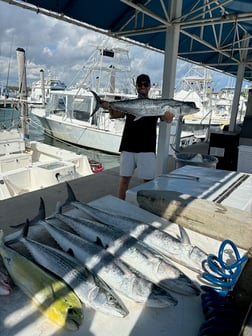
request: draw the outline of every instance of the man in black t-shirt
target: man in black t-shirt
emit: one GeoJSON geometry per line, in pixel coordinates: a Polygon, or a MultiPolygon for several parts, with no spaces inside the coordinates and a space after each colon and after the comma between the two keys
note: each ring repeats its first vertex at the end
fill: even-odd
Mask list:
{"type": "MultiPolygon", "coordinates": [[[[126,114],[126,119],[119,150],[121,154],[120,157],[120,179],[118,195],[120,199],[125,199],[126,192],[128,189],[131,178],[136,168],[137,168],[137,176],[145,182],[152,180],[155,176],[156,160],[156,149],[157,125],[158,117],[152,116],[143,117],[137,120],[136,121],[134,116],[123,112],[112,110],[109,105],[109,102],[103,101],[102,107],[109,110],[111,118],[123,118],[126,114]]],[[[149,91],[151,87],[150,77],[146,74],[142,74],[137,77],[136,86],[139,98],[148,98],[149,91]]],[[[172,122],[174,115],[167,110],[161,118],[168,123],[172,122]]]]}

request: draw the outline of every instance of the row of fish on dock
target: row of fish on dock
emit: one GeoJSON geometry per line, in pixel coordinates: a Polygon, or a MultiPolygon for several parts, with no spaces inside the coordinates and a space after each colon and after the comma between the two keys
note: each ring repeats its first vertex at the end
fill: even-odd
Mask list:
{"type": "MultiPolygon", "coordinates": [[[[124,296],[137,303],[150,307],[156,308],[175,307],[178,302],[176,295],[196,296],[200,294],[200,288],[172,262],[174,261],[200,274],[202,270],[202,264],[207,257],[206,253],[196,246],[192,246],[188,236],[184,229],[179,226],[181,238],[176,238],[168,232],[138,220],[80,202],[76,199],[71,187],[67,183],[68,195],[68,200],[62,205],[58,203],[54,213],[50,216],[45,217],[45,208],[43,198],[41,201],[38,215],[33,219],[16,226],[17,230],[5,237],[2,230],[0,236],[0,253],[11,280],[24,291],[44,314],[60,326],[73,330],[78,329],[82,322],[83,316],[83,307],[88,306],[99,312],[115,317],[125,317],[130,313],[123,300],[124,296]],[[20,246],[24,247],[29,253],[29,257],[19,252],[20,246]],[[45,241],[46,233],[55,244],[45,241]],[[77,209],[78,216],[72,212],[68,209],[77,209]]],[[[6,273],[0,279],[0,294],[10,294],[10,285],[6,273]]]]}

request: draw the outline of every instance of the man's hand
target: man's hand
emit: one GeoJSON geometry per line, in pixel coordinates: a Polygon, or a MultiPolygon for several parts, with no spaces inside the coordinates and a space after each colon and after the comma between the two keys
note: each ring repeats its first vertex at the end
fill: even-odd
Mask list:
{"type": "Polygon", "coordinates": [[[110,108],[110,103],[107,101],[101,101],[101,107],[106,110],[109,110],[110,108]]]}
{"type": "Polygon", "coordinates": [[[166,121],[164,122],[171,123],[173,121],[174,115],[172,112],[168,111],[167,110],[161,118],[161,120],[166,121]]]}
{"type": "Polygon", "coordinates": [[[104,110],[108,110],[110,115],[110,119],[121,118],[123,118],[125,114],[125,113],[120,111],[114,110],[111,108],[110,103],[111,102],[105,101],[101,101],[101,106],[104,110]]]}

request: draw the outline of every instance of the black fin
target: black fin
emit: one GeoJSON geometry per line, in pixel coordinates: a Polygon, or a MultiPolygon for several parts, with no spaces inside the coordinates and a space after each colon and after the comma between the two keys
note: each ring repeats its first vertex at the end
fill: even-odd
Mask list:
{"type": "Polygon", "coordinates": [[[106,246],[104,246],[101,239],[97,236],[96,239],[95,244],[96,244],[101,247],[105,249],[108,247],[106,246]]]}
{"type": "Polygon", "coordinates": [[[75,195],[70,185],[68,185],[70,184],[66,182],[67,188],[67,194],[68,196],[65,202],[62,206],[62,208],[68,205],[72,202],[78,202],[78,200],[77,200],[75,195]]]}
{"type": "MultiPolygon", "coordinates": [[[[39,220],[42,220],[46,218],[45,211],[45,206],[43,198],[41,196],[40,200],[40,204],[38,213],[33,219],[29,221],[29,225],[31,226],[36,224],[39,220]]],[[[24,228],[22,227],[26,224],[25,223],[21,223],[16,225],[12,225],[9,227],[16,228],[24,228]]]]}
{"type": "Polygon", "coordinates": [[[101,100],[100,98],[94,91],[90,90],[93,95],[94,95],[96,102],[95,107],[93,111],[90,116],[91,117],[95,114],[100,107],[101,105],[101,100]]]}

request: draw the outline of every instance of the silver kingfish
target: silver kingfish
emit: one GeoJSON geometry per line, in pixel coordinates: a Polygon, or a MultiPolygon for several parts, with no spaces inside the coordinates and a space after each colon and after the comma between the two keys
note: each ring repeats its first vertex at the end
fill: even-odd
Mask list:
{"type": "Polygon", "coordinates": [[[84,264],[88,269],[96,274],[112,288],[138,303],[145,304],[146,306],[160,308],[174,306],[177,304],[177,300],[166,291],[140,276],[140,275],[136,273],[120,260],[99,246],[76,235],[62,229],[54,225],[52,220],[48,219],[46,220],[39,220],[38,224],[43,226],[50,234],[64,251],[73,253],[74,257],[84,264]]]}
{"type": "Polygon", "coordinates": [[[82,237],[91,241],[98,243],[108,251],[142,274],[146,278],[152,282],[167,290],[171,290],[183,295],[199,295],[200,291],[188,277],[183,272],[152,250],[138,240],[119,229],[103,223],[95,221],[82,217],[77,218],[67,214],[62,213],[62,208],[58,203],[54,216],[68,225],[82,237]]]}
{"type": "MultiPolygon", "coordinates": [[[[131,99],[117,101],[113,101],[109,103],[111,109],[121,111],[121,112],[130,114],[135,116],[135,121],[143,117],[152,116],[160,116],[164,115],[165,111],[169,111],[173,113],[177,117],[182,116],[188,114],[193,114],[199,111],[199,108],[196,107],[195,102],[188,102],[180,101],[172,99],[162,99],[141,98],[131,99]]],[[[102,102],[99,96],[93,91],[91,91],[95,97],[96,103],[92,116],[100,107],[102,102]]]]}
{"type": "Polygon", "coordinates": [[[185,230],[180,225],[179,228],[181,237],[179,240],[167,232],[145,223],[119,214],[106,211],[89,205],[76,200],[76,198],[73,191],[67,182],[68,198],[63,206],[67,206],[69,204],[74,207],[79,209],[92,218],[99,221],[113,226],[120,229],[126,233],[143,242],[147,245],[174,261],[191,269],[199,273],[202,273],[202,264],[207,258],[207,254],[196,246],[192,246],[189,238],[185,230]]]}
{"type": "Polygon", "coordinates": [[[25,245],[37,263],[61,278],[73,289],[81,301],[85,304],[100,312],[110,315],[120,317],[124,317],[129,313],[122,301],[108,285],[98,277],[91,272],[73,257],[63,251],[58,249],[27,238],[29,222],[27,220],[20,237],[8,241],[8,245],[20,241],[25,245]]]}

